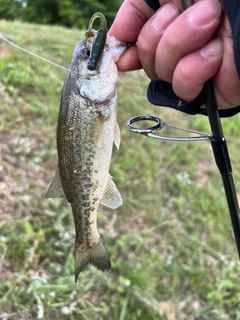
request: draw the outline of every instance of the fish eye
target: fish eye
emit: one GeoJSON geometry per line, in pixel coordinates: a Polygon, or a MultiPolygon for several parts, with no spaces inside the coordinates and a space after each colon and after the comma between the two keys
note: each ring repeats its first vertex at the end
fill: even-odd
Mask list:
{"type": "Polygon", "coordinates": [[[90,50],[89,49],[85,49],[84,55],[86,56],[84,57],[90,57],[90,50]]]}

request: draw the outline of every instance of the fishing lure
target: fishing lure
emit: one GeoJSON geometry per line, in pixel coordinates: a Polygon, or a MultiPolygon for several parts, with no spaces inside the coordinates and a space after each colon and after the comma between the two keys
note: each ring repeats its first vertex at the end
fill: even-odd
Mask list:
{"type": "Polygon", "coordinates": [[[87,65],[88,70],[92,70],[91,71],[95,70],[99,61],[105,45],[106,41],[107,29],[107,25],[105,16],[101,13],[97,12],[90,18],[88,29],[85,35],[87,37],[85,38],[93,37],[93,33],[92,28],[93,24],[96,19],[100,19],[100,28],[98,29],[96,37],[91,49],[91,53],[90,58],[87,65]]]}

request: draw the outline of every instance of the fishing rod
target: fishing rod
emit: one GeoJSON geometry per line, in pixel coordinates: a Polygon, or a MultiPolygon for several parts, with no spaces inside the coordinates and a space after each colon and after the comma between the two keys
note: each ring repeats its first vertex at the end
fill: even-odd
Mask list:
{"type": "MultiPolygon", "coordinates": [[[[192,130],[181,128],[167,124],[157,117],[153,116],[137,116],[132,118],[127,121],[126,125],[129,130],[135,133],[141,134],[151,138],[173,141],[189,141],[210,140],[216,164],[221,175],[231,220],[239,258],[240,256],[240,228],[239,207],[236,193],[231,164],[226,141],[224,137],[214,90],[213,79],[209,79],[204,85],[204,89],[207,113],[212,134],[209,134],[192,130]],[[162,129],[166,126],[176,130],[197,134],[197,137],[185,136],[186,137],[157,135],[156,136],[155,132],[162,129]],[[133,126],[134,123],[145,121],[146,120],[155,122],[155,125],[151,127],[145,127],[133,126]]],[[[187,9],[193,4],[193,0],[181,0],[183,10],[187,9]]]]}

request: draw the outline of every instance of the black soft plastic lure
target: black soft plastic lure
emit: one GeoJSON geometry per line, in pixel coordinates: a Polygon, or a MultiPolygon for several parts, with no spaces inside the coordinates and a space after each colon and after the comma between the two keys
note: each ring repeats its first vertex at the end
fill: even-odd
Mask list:
{"type": "Polygon", "coordinates": [[[96,38],[93,43],[91,50],[91,53],[90,58],[87,65],[88,70],[92,71],[96,69],[97,63],[98,63],[104,48],[106,42],[107,28],[107,24],[105,16],[101,13],[97,12],[91,18],[89,22],[88,31],[86,32],[86,36],[88,37],[92,37],[93,35],[92,28],[93,24],[96,19],[100,19],[100,27],[98,31],[97,32],[96,38]]]}

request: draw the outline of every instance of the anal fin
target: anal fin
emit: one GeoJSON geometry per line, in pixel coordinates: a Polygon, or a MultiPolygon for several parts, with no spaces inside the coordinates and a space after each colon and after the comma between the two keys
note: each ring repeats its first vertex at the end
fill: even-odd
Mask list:
{"type": "Polygon", "coordinates": [[[100,203],[110,208],[114,209],[122,205],[122,199],[120,194],[114,182],[113,181],[111,176],[109,175],[107,183],[103,196],[100,203]]]}

